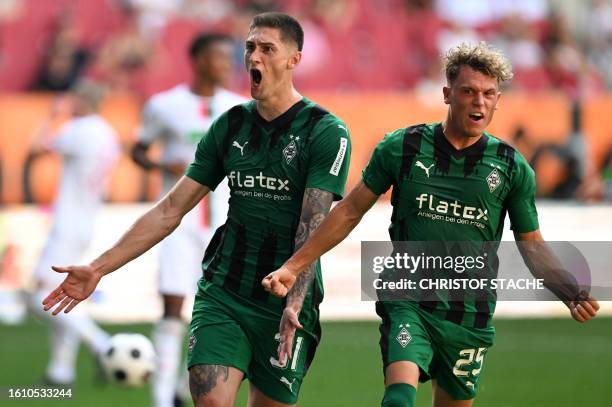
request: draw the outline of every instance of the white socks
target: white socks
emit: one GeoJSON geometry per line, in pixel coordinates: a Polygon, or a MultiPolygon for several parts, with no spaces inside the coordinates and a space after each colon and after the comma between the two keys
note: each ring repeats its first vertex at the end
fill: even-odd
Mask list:
{"type": "Polygon", "coordinates": [[[182,360],[182,347],[186,328],[186,324],[180,319],[176,318],[163,318],[155,325],[153,333],[153,340],[157,355],[157,364],[151,388],[153,393],[154,405],[157,407],[172,407],[177,385],[178,368],[182,360]]]}
{"type": "Polygon", "coordinates": [[[75,331],[93,353],[98,354],[106,351],[109,343],[110,335],[96,324],[91,318],[83,314],[72,314],[73,310],[71,313],[56,316],[52,323],[59,325],[65,329],[75,331]]]}
{"type": "Polygon", "coordinates": [[[79,346],[79,337],[76,331],[64,329],[61,325],[52,323],[49,330],[50,336],[50,358],[46,373],[46,378],[56,384],[69,384],[73,382],[75,378],[75,370],[76,358],[79,346]]]}

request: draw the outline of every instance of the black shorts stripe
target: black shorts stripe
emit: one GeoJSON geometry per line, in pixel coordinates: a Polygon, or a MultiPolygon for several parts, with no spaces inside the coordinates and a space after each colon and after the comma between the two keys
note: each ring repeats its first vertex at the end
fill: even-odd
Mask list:
{"type": "Polygon", "coordinates": [[[235,292],[239,292],[240,288],[245,266],[247,229],[246,231],[246,226],[241,224],[236,226],[230,224],[230,226],[237,227],[235,242],[231,257],[231,261],[228,272],[223,283],[224,288],[228,289],[235,292]]]}
{"type": "Polygon", "coordinates": [[[263,301],[267,300],[269,296],[269,293],[265,291],[263,287],[259,282],[275,269],[275,255],[277,248],[277,234],[270,230],[267,234],[259,250],[255,276],[251,293],[251,297],[256,300],[263,301]]]}
{"type": "Polygon", "coordinates": [[[307,352],[305,363],[304,365],[305,369],[305,374],[313,362],[316,351],[321,339],[322,331],[320,323],[318,318],[315,325],[313,328],[313,335],[315,336],[315,340],[312,341],[310,346],[307,352]]]}
{"type": "Polygon", "coordinates": [[[388,313],[385,306],[383,302],[376,302],[376,312],[381,318],[381,325],[379,326],[380,338],[379,344],[381,351],[383,366],[383,375],[389,360],[389,338],[391,327],[391,321],[388,313]]]}
{"type": "Polygon", "coordinates": [[[324,295],[321,288],[323,285],[321,281],[319,281],[319,277],[316,273],[312,283],[312,297],[309,306],[311,308],[318,308],[321,303],[322,303],[324,295]]]}

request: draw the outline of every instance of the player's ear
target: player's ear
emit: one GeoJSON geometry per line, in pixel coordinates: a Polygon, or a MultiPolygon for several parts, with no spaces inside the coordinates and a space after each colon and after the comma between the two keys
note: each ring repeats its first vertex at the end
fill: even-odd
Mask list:
{"type": "Polygon", "coordinates": [[[443,99],[445,104],[450,104],[450,98],[449,100],[450,94],[450,87],[444,86],[443,89],[443,95],[444,99],[443,99]]]}
{"type": "Polygon", "coordinates": [[[500,98],[501,100],[502,92],[498,92],[497,95],[497,99],[494,106],[494,110],[498,110],[498,105],[500,98]]]}
{"type": "Polygon", "coordinates": [[[287,67],[289,70],[293,70],[299,64],[301,60],[302,54],[300,51],[295,51],[289,58],[287,63],[287,67]]]}

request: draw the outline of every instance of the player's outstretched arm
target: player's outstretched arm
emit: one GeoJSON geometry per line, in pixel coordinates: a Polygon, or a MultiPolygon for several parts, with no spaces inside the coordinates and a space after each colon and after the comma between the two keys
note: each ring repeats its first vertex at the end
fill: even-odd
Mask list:
{"type": "Polygon", "coordinates": [[[266,290],[279,297],[285,297],[295,283],[298,276],[314,261],[346,238],[359,222],[365,213],[369,210],[379,197],[370,190],[364,183],[360,182],[344,199],[339,202],[316,230],[310,236],[304,245],[289,258],[281,267],[264,278],[262,284],[266,290]]]}
{"type": "MultiPolygon", "coordinates": [[[[284,365],[291,354],[295,333],[297,328],[302,328],[298,318],[306,295],[314,279],[316,262],[312,262],[303,273],[298,276],[292,288],[287,295],[286,306],[282,316],[279,329],[280,338],[279,355],[279,360],[284,365]]],[[[333,199],[333,193],[315,188],[306,188],[304,195],[300,219],[295,237],[295,250],[301,248],[312,233],[322,222],[330,210],[333,199]]]]}
{"type": "Polygon", "coordinates": [[[209,188],[198,183],[190,178],[183,176],[166,196],[159,201],[156,205],[137,220],[119,240],[114,246],[105,252],[88,265],[83,266],[53,267],[56,272],[67,273],[65,280],[43,300],[44,310],[48,310],[59,304],[53,311],[53,315],[57,315],[60,311],[68,312],[93,292],[99,281],[103,276],[116,270],[148,250],[173,231],[180,223],[183,216],[190,210],[209,192],[209,188]]]}
{"type": "Polygon", "coordinates": [[[591,297],[588,292],[581,291],[575,279],[571,273],[565,271],[559,260],[544,240],[539,230],[526,233],[515,233],[515,239],[517,242],[519,250],[524,261],[533,275],[544,280],[544,285],[554,293],[569,308],[572,318],[580,323],[585,322],[595,317],[600,307],[597,300],[591,297]]]}

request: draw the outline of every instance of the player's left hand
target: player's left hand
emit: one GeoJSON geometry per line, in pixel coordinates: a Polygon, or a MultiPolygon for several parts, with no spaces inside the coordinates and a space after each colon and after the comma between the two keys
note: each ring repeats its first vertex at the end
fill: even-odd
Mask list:
{"type": "Polygon", "coordinates": [[[275,271],[269,274],[263,279],[261,283],[265,290],[269,292],[278,297],[282,298],[286,296],[288,292],[293,286],[296,280],[296,275],[288,269],[283,266],[275,271]]]}
{"type": "Polygon", "coordinates": [[[595,317],[600,307],[597,300],[585,294],[584,299],[577,300],[569,302],[569,307],[571,314],[572,318],[578,322],[583,323],[595,317]]]}
{"type": "Polygon", "coordinates": [[[280,335],[280,343],[278,349],[278,359],[284,366],[292,356],[293,343],[296,330],[304,328],[299,321],[299,311],[288,305],[284,310],[280,323],[279,333],[280,335]]]}
{"type": "Polygon", "coordinates": [[[65,267],[55,266],[51,266],[54,271],[60,273],[66,273],[67,275],[63,282],[43,300],[44,311],[47,311],[59,304],[52,312],[54,316],[63,310],[66,314],[82,301],[91,295],[102,277],[102,275],[95,272],[91,265],[85,265],[81,266],[69,266],[65,267]]]}

